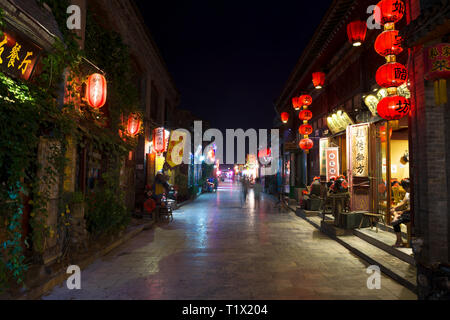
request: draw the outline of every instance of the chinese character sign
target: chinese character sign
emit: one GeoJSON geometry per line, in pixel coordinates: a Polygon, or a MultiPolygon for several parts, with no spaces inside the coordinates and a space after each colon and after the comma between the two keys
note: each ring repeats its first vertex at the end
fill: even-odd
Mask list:
{"type": "Polygon", "coordinates": [[[330,179],[335,178],[335,179],[340,175],[339,168],[339,148],[326,148],[326,166],[327,174],[326,172],[327,180],[328,181],[330,181],[330,179]]]}
{"type": "Polygon", "coordinates": [[[427,80],[448,79],[450,76],[450,43],[442,43],[425,49],[425,79],[427,80]]]}
{"type": "Polygon", "coordinates": [[[327,174],[327,167],[326,150],[329,146],[329,142],[328,138],[324,138],[320,139],[320,155],[319,153],[320,159],[320,175],[322,176],[326,176],[327,174]]]}
{"type": "Polygon", "coordinates": [[[29,80],[33,71],[40,53],[41,49],[33,44],[24,40],[15,33],[11,31],[1,33],[0,38],[0,70],[5,73],[11,76],[25,80],[29,80]]]}
{"type": "Polygon", "coordinates": [[[369,126],[367,125],[361,125],[357,126],[351,126],[350,128],[351,142],[352,140],[351,151],[351,168],[353,177],[368,177],[369,173],[369,160],[368,162],[369,152],[368,140],[369,126]]]}

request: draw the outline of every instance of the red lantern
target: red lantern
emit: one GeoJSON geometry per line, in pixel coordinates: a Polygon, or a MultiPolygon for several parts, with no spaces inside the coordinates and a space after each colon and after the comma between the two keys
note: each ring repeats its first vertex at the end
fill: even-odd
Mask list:
{"type": "Polygon", "coordinates": [[[298,97],[294,97],[292,100],[293,107],[295,110],[299,110],[301,107],[299,100],[299,98],[298,97]]]}
{"type": "Polygon", "coordinates": [[[405,12],[405,6],[403,2],[399,0],[381,0],[377,5],[377,10],[375,10],[375,22],[378,24],[384,25],[387,23],[395,23],[402,19],[405,12]]]}
{"type": "MultiPolygon", "coordinates": [[[[385,126],[381,126],[380,129],[380,134],[381,142],[386,142],[387,140],[386,132],[386,128],[385,126]]],[[[389,136],[392,137],[393,130],[391,127],[389,131],[389,136]]]]}
{"type": "Polygon", "coordinates": [[[302,95],[299,99],[299,104],[302,106],[306,106],[306,107],[311,105],[312,103],[312,97],[308,95],[302,95]]]}
{"type": "Polygon", "coordinates": [[[302,150],[307,151],[308,151],[313,148],[314,144],[312,140],[310,139],[302,139],[299,145],[302,150]]]}
{"type": "Polygon", "coordinates": [[[258,155],[259,159],[271,157],[271,149],[269,148],[265,149],[263,149],[258,152],[258,155]]]}
{"type": "Polygon", "coordinates": [[[281,121],[286,124],[289,120],[289,113],[285,112],[284,112],[282,113],[281,114],[281,121]]]}
{"type": "Polygon", "coordinates": [[[402,43],[402,39],[399,35],[399,30],[389,30],[381,33],[377,38],[375,42],[375,49],[378,54],[384,57],[390,55],[397,55],[403,52],[403,48],[401,47],[402,43]]]}
{"type": "Polygon", "coordinates": [[[313,127],[311,125],[305,124],[300,126],[299,131],[300,135],[308,135],[312,134],[313,130],[313,127]]]}
{"type": "Polygon", "coordinates": [[[308,121],[312,119],[313,115],[311,111],[309,110],[302,110],[299,115],[299,119],[303,121],[308,121]]]}
{"type": "Polygon", "coordinates": [[[377,110],[380,117],[387,120],[399,120],[410,113],[410,101],[404,97],[395,95],[396,96],[388,96],[384,98],[378,103],[377,110]]]}
{"type": "Polygon", "coordinates": [[[396,62],[392,62],[382,65],[378,70],[376,74],[376,80],[379,85],[386,88],[393,87],[398,87],[404,84],[407,80],[408,76],[408,72],[406,68],[401,64],[396,62]]]}
{"type": "Polygon", "coordinates": [[[366,22],[357,20],[357,21],[350,22],[347,27],[347,30],[348,38],[350,42],[354,46],[361,46],[362,42],[364,42],[367,32],[367,24],[366,22]]]}
{"type": "MultiPolygon", "coordinates": [[[[313,83],[316,89],[322,89],[323,86],[325,82],[325,73],[321,72],[316,72],[312,74],[313,83]]],[[[312,103],[312,98],[310,96],[311,100],[310,100],[312,103]]],[[[308,105],[309,106],[311,103],[308,105]]],[[[305,97],[304,95],[303,97],[305,97]]]]}
{"type": "Polygon", "coordinates": [[[153,148],[157,153],[161,153],[165,151],[166,145],[165,129],[163,128],[155,128],[153,134],[153,148]]]}
{"type": "Polygon", "coordinates": [[[128,119],[127,130],[128,134],[133,137],[137,135],[139,133],[141,125],[141,120],[138,114],[131,114],[128,119]]]}
{"type": "Polygon", "coordinates": [[[105,77],[100,74],[96,73],[89,76],[87,81],[86,92],[86,100],[89,105],[93,108],[98,109],[102,108],[105,105],[107,96],[107,83],[105,77]]]}

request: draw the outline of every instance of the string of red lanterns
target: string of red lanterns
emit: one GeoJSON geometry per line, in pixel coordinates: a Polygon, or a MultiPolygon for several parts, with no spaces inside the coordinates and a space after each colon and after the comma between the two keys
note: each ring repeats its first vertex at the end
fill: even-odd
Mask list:
{"type": "Polygon", "coordinates": [[[386,120],[398,120],[409,114],[410,108],[410,104],[409,100],[397,94],[397,88],[405,83],[408,77],[408,71],[405,66],[396,61],[396,56],[403,51],[401,44],[401,38],[395,28],[395,23],[401,20],[405,12],[405,7],[403,2],[399,0],[383,0],[378,3],[375,18],[376,23],[384,25],[384,31],[377,38],[375,45],[375,49],[377,53],[386,58],[387,63],[380,67],[376,74],[376,81],[382,87],[387,88],[388,96],[382,99],[378,104],[377,109],[379,116],[386,120]]]}
{"type": "Polygon", "coordinates": [[[299,146],[307,155],[310,149],[312,149],[314,145],[313,140],[309,139],[309,135],[312,134],[313,130],[312,126],[308,124],[308,121],[312,119],[313,115],[311,111],[307,108],[312,104],[312,97],[308,95],[302,95],[300,98],[303,108],[299,115],[299,119],[303,121],[303,125],[300,126],[299,130],[299,134],[303,136],[303,139],[300,141],[299,146]]]}

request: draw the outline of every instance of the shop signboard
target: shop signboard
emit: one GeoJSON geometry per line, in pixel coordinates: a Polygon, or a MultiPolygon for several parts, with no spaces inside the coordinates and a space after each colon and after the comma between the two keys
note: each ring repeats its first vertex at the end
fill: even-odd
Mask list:
{"type": "Polygon", "coordinates": [[[339,169],[339,148],[337,147],[332,147],[330,148],[326,148],[326,171],[327,181],[329,181],[333,178],[337,178],[340,174],[339,169]]]}
{"type": "Polygon", "coordinates": [[[18,33],[11,29],[5,29],[0,36],[0,70],[12,77],[24,80],[29,80],[34,70],[42,49],[18,33]]]}
{"type": "Polygon", "coordinates": [[[169,140],[166,158],[166,161],[170,166],[172,168],[176,167],[182,164],[183,159],[184,155],[187,137],[187,133],[181,130],[177,130],[172,132],[169,140]]]}
{"type": "Polygon", "coordinates": [[[350,146],[351,150],[350,152],[352,177],[368,177],[369,173],[369,141],[368,137],[369,131],[369,124],[364,124],[362,125],[350,126],[348,129],[348,135],[350,138],[350,146]]]}
{"type": "Polygon", "coordinates": [[[330,147],[329,146],[329,139],[327,138],[324,138],[320,139],[319,147],[320,149],[319,157],[320,165],[320,176],[325,177],[327,174],[327,169],[326,152],[326,148],[330,147]]]}
{"type": "Polygon", "coordinates": [[[346,130],[347,127],[354,124],[353,120],[351,119],[345,111],[341,110],[340,110],[335,113],[329,116],[327,119],[328,126],[330,130],[331,130],[333,134],[336,134],[346,130]]]}

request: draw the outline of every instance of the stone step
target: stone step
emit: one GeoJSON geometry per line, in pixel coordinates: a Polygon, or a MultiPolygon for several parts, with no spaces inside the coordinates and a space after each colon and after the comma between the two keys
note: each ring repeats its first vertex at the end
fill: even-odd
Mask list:
{"type": "Polygon", "coordinates": [[[417,272],[416,267],[407,262],[404,261],[356,236],[337,236],[336,240],[348,249],[365,260],[372,265],[376,265],[380,267],[381,271],[396,281],[412,291],[417,293],[417,287],[416,276],[417,272]]]}
{"type": "Polygon", "coordinates": [[[366,228],[364,229],[358,229],[354,230],[354,234],[358,237],[396,257],[412,265],[415,265],[415,261],[412,255],[412,249],[408,248],[396,248],[392,247],[396,240],[395,235],[387,231],[379,230],[377,234],[375,229],[366,228]]]}

